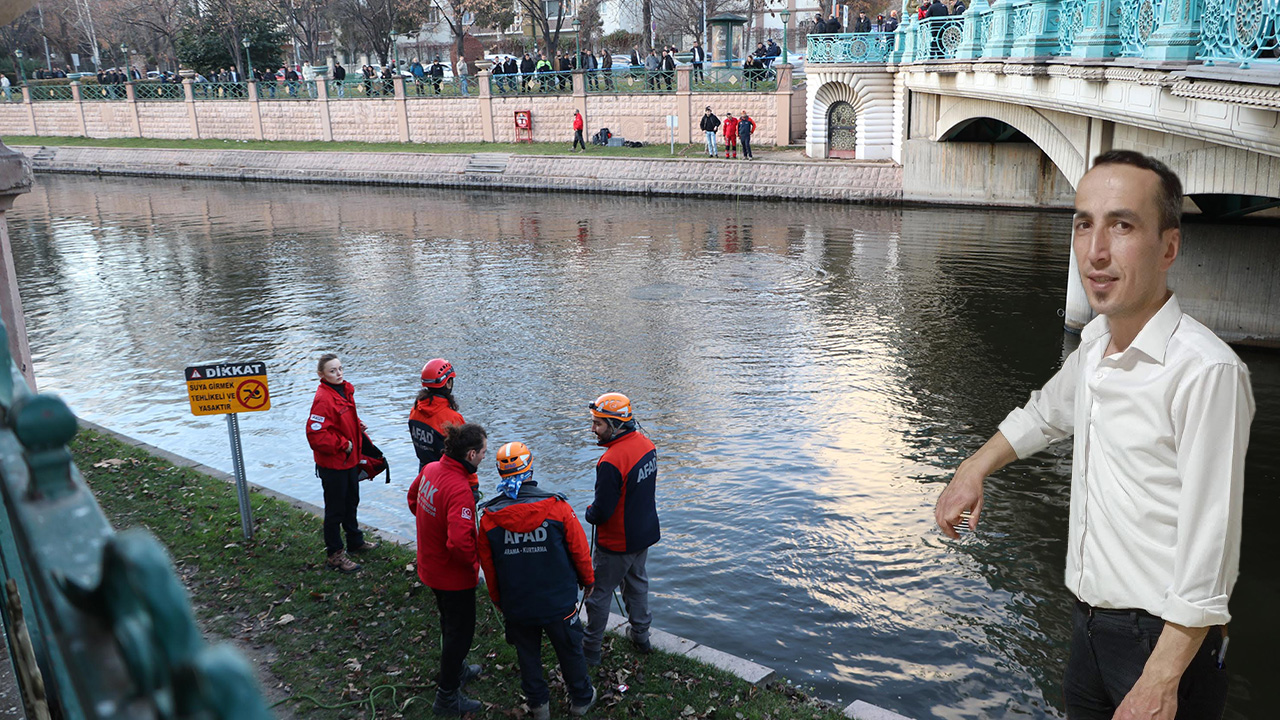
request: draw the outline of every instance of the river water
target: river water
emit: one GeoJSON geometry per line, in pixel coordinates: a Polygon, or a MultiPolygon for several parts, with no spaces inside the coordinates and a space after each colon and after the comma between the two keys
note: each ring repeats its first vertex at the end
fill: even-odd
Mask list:
{"type": "MultiPolygon", "coordinates": [[[[272,410],[241,416],[249,479],[314,503],[323,502],[303,430],[316,382],[315,359],[330,349],[341,355],[364,421],[392,461],[393,484],[364,485],[360,519],[407,537],[413,533],[403,494],[416,466],[405,423],[423,362],[440,355],[454,362],[462,414],[488,427],[492,445],[518,439],[532,446],[540,483],[568,494],[580,514],[590,499],[595,457],[585,404],[605,390],[625,391],[660,452],[659,497],[664,535],[650,556],[655,626],[773,667],[831,701],[865,700],[917,718],[1060,717],[1070,598],[1062,584],[1070,468],[1069,447],[1012,466],[991,481],[980,534],[948,542],[933,527],[932,504],[955,465],[984,441],[1010,408],[1051,375],[1075,341],[1061,331],[1069,218],[1061,214],[371,188],[43,176],[9,215],[40,389],[60,393],[80,416],[227,471],[231,464],[223,419],[190,415],[182,367],[220,359],[267,362],[272,410]]],[[[1280,498],[1280,355],[1243,349],[1259,402],[1247,472],[1244,549],[1231,630],[1232,718],[1269,716],[1278,700],[1272,652],[1280,637],[1271,613],[1280,603],[1269,514],[1280,498]]],[[[496,473],[486,466],[481,481],[491,495],[496,473]]]]}

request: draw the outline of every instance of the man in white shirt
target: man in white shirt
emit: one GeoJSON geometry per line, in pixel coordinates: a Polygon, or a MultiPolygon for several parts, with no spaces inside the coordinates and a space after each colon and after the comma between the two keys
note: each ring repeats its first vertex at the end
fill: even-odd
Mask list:
{"type": "Polygon", "coordinates": [[[1163,163],[1127,150],[1100,155],[1078,185],[1073,228],[1073,248],[1090,304],[1099,315],[1082,330],[1081,343],[1054,377],[1002,423],[998,432],[959,468],[938,501],[935,516],[942,531],[954,539],[968,512],[970,528],[980,521],[985,477],[1014,461],[1074,435],[1074,447],[1066,585],[1078,597],[1064,688],[1069,718],[1220,718],[1225,707],[1226,687],[1224,626],[1230,618],[1227,603],[1238,573],[1244,462],[1254,405],[1247,368],[1227,345],[1181,310],[1166,278],[1180,248],[1181,182],[1163,163]]]}

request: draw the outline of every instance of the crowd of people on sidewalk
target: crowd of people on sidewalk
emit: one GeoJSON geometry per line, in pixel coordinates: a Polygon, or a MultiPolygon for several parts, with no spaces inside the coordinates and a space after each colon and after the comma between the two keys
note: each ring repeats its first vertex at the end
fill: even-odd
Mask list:
{"type": "MultiPolygon", "coordinates": [[[[887,32],[895,32],[900,24],[899,10],[891,10],[888,16],[880,14],[873,21],[864,11],[860,11],[857,18],[851,22],[849,32],[856,33],[887,32]]],[[[826,17],[820,14],[815,14],[809,34],[814,35],[842,33],[843,27],[838,17],[834,14],[826,17]]]]}
{"type": "MultiPolygon", "coordinates": [[[[651,652],[646,551],[661,539],[656,503],[657,455],[655,446],[638,424],[628,396],[607,392],[588,404],[591,432],[604,451],[595,466],[594,498],[584,511],[593,533],[590,542],[567,496],[540,487],[534,476],[532,450],[522,441],[505,442],[496,452],[496,496],[481,505],[479,474],[489,449],[488,434],[481,425],[464,420],[453,392],[457,374],[449,361],[437,357],[423,366],[420,389],[409,412],[408,427],[420,468],[405,497],[410,512],[415,515],[418,577],[434,594],[441,631],[440,662],[433,713],[456,717],[482,709],[482,704],[463,693],[467,685],[485,672],[483,665],[467,663],[476,627],[476,599],[481,567],[490,599],[503,616],[507,643],[515,647],[528,718],[549,719],[551,692],[543,672],[541,646],[544,633],[555,652],[568,694],[570,716],[585,716],[598,699],[588,668],[601,663],[604,635],[615,590],[620,591],[628,617],[627,637],[640,653],[651,652]],[[584,607],[588,621],[584,628],[579,615],[584,607]]],[[[323,538],[327,553],[326,568],[348,574],[363,568],[348,555],[368,553],[378,547],[362,533],[357,517],[360,481],[378,475],[385,462],[357,414],[353,385],[345,380],[341,359],[325,353],[316,365],[320,381],[305,428],[324,494],[323,538]]]]}

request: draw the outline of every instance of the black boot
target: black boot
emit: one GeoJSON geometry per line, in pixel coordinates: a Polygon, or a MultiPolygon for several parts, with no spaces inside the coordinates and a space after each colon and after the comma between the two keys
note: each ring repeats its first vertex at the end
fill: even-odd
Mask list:
{"type": "Polygon", "coordinates": [[[462,716],[468,713],[478,712],[483,706],[480,702],[466,697],[460,690],[447,693],[437,690],[435,701],[433,705],[433,711],[435,715],[453,717],[462,716]]]}

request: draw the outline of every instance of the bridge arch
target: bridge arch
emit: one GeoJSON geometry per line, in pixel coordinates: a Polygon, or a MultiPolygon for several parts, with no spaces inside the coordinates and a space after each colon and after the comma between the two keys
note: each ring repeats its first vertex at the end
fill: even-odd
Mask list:
{"type": "Polygon", "coordinates": [[[1075,140],[1042,112],[1033,108],[989,101],[961,100],[943,109],[938,118],[935,136],[938,142],[946,142],[974,121],[986,118],[997,120],[1017,130],[1039,148],[1054,164],[1074,189],[1087,169],[1088,161],[1082,138],[1075,140]]]}
{"type": "Polygon", "coordinates": [[[855,154],[858,159],[888,159],[892,156],[894,132],[894,92],[892,75],[882,69],[848,68],[837,71],[810,72],[807,102],[806,150],[810,157],[829,158],[828,137],[829,109],[839,102],[848,103],[855,111],[855,154]]]}

